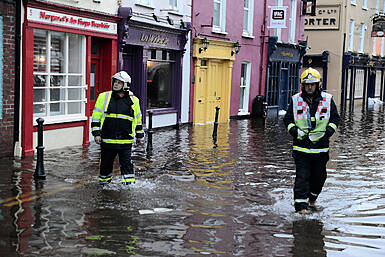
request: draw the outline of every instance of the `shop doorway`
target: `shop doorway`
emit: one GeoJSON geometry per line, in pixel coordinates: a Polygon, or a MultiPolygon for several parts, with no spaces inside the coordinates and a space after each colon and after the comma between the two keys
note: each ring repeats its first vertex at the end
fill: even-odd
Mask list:
{"type": "Polygon", "coordinates": [[[91,64],[90,75],[90,103],[89,105],[90,111],[91,114],[93,110],[97,99],[97,97],[100,93],[100,59],[98,58],[92,58],[91,64]]]}
{"type": "Polygon", "coordinates": [[[228,121],[229,115],[229,103],[230,91],[225,81],[226,75],[225,62],[221,60],[197,60],[200,61],[200,66],[198,66],[194,96],[194,123],[201,123],[214,122],[215,118],[216,106],[220,107],[218,122],[223,122],[228,121]]]}

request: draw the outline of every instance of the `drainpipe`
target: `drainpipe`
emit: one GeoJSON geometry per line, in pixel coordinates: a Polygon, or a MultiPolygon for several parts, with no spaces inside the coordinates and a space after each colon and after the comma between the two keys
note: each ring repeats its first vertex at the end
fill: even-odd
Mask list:
{"type": "Polygon", "coordinates": [[[265,69],[266,71],[267,59],[265,63],[265,35],[267,29],[266,26],[266,16],[267,0],[264,0],[263,10],[263,23],[261,32],[261,41],[260,54],[261,58],[260,79],[258,95],[262,95],[263,90],[262,89],[265,85],[263,77],[263,76],[266,75],[265,69]]]}
{"type": "Polygon", "coordinates": [[[14,95],[15,93],[14,102],[14,134],[13,147],[15,147],[16,142],[20,141],[19,140],[19,119],[20,97],[20,77],[21,71],[20,67],[21,55],[21,6],[21,0],[16,0],[16,17],[15,40],[15,82],[14,95]]]}

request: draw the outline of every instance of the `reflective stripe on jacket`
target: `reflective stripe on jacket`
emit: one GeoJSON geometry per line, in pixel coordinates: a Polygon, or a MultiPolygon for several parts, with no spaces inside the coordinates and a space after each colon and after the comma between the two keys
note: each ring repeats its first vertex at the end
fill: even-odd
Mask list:
{"type": "Polygon", "coordinates": [[[314,117],[311,117],[310,110],[308,105],[301,96],[301,93],[295,94],[293,97],[293,111],[295,124],[298,128],[298,139],[302,139],[306,135],[308,135],[309,139],[314,143],[318,142],[325,134],[326,129],[329,123],[331,108],[332,95],[324,92],[321,92],[322,99],[319,103],[317,110],[314,117]],[[312,129],[312,121],[316,121],[316,125],[314,129],[312,129]]]}
{"type": "Polygon", "coordinates": [[[144,136],[144,132],[142,126],[142,116],[140,108],[139,99],[130,92],[122,98],[117,98],[111,90],[100,94],[97,100],[93,112],[91,126],[93,136],[102,136],[102,143],[107,144],[121,145],[132,144],[134,136],[140,138],[144,136]],[[109,107],[112,102],[112,107],[109,107]]]}

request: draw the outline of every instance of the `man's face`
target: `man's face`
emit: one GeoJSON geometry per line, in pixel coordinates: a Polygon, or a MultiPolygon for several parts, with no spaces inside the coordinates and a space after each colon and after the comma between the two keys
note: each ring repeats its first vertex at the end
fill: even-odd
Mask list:
{"type": "Polygon", "coordinates": [[[123,82],[119,80],[115,79],[113,85],[113,90],[116,91],[121,91],[124,85],[124,82],[123,82]]]}
{"type": "Polygon", "coordinates": [[[315,92],[318,85],[318,83],[305,83],[307,84],[303,84],[305,90],[308,95],[312,96],[315,92]]]}

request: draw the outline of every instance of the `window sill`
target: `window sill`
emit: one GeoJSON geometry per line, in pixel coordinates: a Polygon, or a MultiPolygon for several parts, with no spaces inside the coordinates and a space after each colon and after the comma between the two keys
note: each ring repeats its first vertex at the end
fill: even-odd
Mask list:
{"type": "Polygon", "coordinates": [[[150,9],[154,10],[155,8],[155,7],[148,5],[140,3],[135,3],[136,6],[138,6],[150,9]]]}
{"type": "Polygon", "coordinates": [[[214,30],[213,28],[212,33],[224,35],[227,35],[228,33],[224,31],[214,30]]]}
{"type": "Polygon", "coordinates": [[[363,10],[368,11],[368,8],[366,7],[362,7],[363,10]]]}
{"type": "Polygon", "coordinates": [[[249,39],[253,39],[256,38],[252,35],[246,34],[242,34],[242,37],[245,38],[249,39]]]}
{"type": "Polygon", "coordinates": [[[356,6],[357,6],[357,3],[351,3],[351,5],[356,6]]]}
{"type": "Polygon", "coordinates": [[[180,13],[176,10],[174,11],[168,11],[169,14],[176,16],[183,17],[184,15],[180,13]]]}
{"type": "Polygon", "coordinates": [[[239,111],[238,116],[243,116],[250,115],[250,112],[240,112],[239,111]]]}
{"type": "MultiPolygon", "coordinates": [[[[73,122],[86,121],[88,118],[84,116],[72,116],[70,117],[63,117],[51,118],[43,117],[44,121],[43,126],[46,125],[54,124],[67,123],[73,122]]],[[[33,126],[37,126],[38,125],[35,119],[33,122],[33,126]]],[[[35,116],[34,118],[36,118],[35,116]]]]}
{"type": "Polygon", "coordinates": [[[152,111],[154,115],[168,114],[172,113],[176,113],[178,111],[174,108],[162,108],[158,109],[153,109],[147,110],[147,114],[150,111],[152,111]]]}

